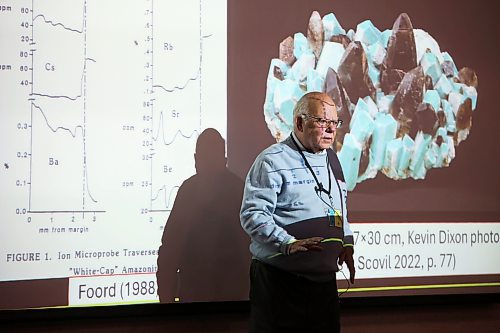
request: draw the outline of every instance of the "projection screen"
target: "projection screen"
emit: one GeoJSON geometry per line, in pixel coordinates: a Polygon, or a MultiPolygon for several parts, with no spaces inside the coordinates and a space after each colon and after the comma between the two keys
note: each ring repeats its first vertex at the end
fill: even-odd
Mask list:
{"type": "Polygon", "coordinates": [[[354,232],[357,282],[349,286],[341,271],[337,276],[343,297],[500,292],[500,178],[496,169],[500,161],[497,151],[496,81],[500,73],[495,63],[497,28],[483,23],[494,19],[492,5],[478,1],[473,7],[451,1],[432,2],[364,1],[265,1],[199,0],[171,1],[21,0],[0,3],[0,157],[0,309],[130,304],[159,302],[158,289],[170,291],[164,302],[209,302],[247,300],[248,290],[248,239],[241,230],[237,214],[246,173],[259,151],[290,134],[290,108],[306,90],[328,90],[334,70],[343,87],[339,114],[348,125],[338,134],[336,148],[349,184],[349,219],[354,232]],[[402,41],[415,39],[413,66],[403,69],[389,59],[408,50],[402,41]],[[202,173],[203,165],[215,164],[220,146],[227,173],[213,178],[202,173]],[[321,31],[323,37],[313,42],[312,31],[321,31]],[[413,94],[411,98],[403,93],[405,84],[413,94]]]}

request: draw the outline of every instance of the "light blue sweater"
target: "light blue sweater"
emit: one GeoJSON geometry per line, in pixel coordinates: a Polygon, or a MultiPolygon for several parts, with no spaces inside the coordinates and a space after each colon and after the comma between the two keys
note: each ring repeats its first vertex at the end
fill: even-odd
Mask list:
{"type": "MultiPolygon", "coordinates": [[[[287,271],[315,280],[321,281],[333,278],[337,269],[337,259],[343,246],[353,246],[353,239],[347,217],[347,191],[345,182],[336,179],[328,162],[326,151],[316,154],[303,151],[318,180],[329,191],[329,173],[331,182],[330,195],[314,190],[318,185],[290,136],[281,143],[277,143],[264,150],[256,159],[248,173],[246,180],[240,216],[242,226],[251,238],[250,250],[254,258],[287,271]],[[289,244],[295,240],[309,237],[325,237],[321,244],[323,250],[303,252],[286,255],[289,244]],[[337,219],[332,215],[338,215],[337,219]]],[[[295,138],[298,145],[302,147],[299,141],[295,138]]]]}

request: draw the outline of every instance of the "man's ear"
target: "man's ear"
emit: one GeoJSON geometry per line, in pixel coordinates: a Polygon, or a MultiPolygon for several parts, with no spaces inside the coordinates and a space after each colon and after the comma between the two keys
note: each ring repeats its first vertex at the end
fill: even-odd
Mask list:
{"type": "Polygon", "coordinates": [[[296,118],[297,128],[301,133],[303,130],[303,118],[301,116],[297,116],[296,118]]]}

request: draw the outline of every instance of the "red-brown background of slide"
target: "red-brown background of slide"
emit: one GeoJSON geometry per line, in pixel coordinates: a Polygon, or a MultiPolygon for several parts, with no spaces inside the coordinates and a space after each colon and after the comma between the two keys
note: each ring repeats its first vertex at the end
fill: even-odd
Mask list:
{"type": "Polygon", "coordinates": [[[46,279],[34,280],[14,281],[0,282],[0,310],[5,309],[15,309],[32,308],[49,307],[64,306],[68,305],[68,294],[69,278],[60,278],[58,279],[46,279]]]}

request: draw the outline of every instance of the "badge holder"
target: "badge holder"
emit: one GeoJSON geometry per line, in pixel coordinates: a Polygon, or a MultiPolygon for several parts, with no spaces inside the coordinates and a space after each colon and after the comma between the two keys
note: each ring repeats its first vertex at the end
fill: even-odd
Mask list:
{"type": "Polygon", "coordinates": [[[342,216],[340,210],[329,208],[327,214],[329,222],[329,226],[332,227],[337,227],[342,228],[343,226],[342,216]]]}

